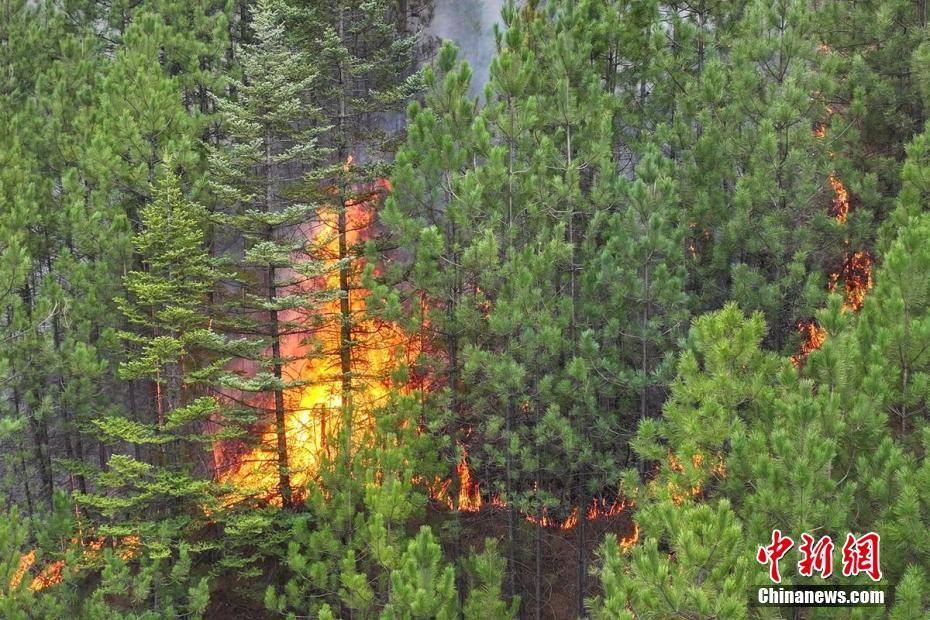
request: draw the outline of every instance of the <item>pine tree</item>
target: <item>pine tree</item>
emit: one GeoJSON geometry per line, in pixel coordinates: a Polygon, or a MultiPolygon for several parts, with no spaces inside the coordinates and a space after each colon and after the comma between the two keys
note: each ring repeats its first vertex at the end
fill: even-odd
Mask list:
{"type": "Polygon", "coordinates": [[[831,109],[835,119],[829,124],[837,129],[828,138],[832,150],[842,162],[838,173],[847,183],[856,210],[860,211],[863,219],[858,234],[866,236],[885,218],[893,207],[893,201],[901,189],[901,166],[908,142],[922,130],[926,117],[926,92],[924,87],[927,64],[926,6],[924,2],[904,2],[897,0],[880,0],[863,3],[826,3],[821,8],[816,27],[825,47],[832,50],[839,62],[839,88],[832,98],[831,109]]]}
{"type": "MultiPolygon", "coordinates": [[[[467,69],[454,71],[455,54],[448,46],[440,52],[438,68],[446,74],[442,83],[427,72],[431,92],[425,108],[413,107],[408,151],[401,151],[385,221],[408,243],[419,243],[413,261],[398,261],[408,272],[407,284],[427,302],[430,343],[445,354],[440,376],[449,378],[453,437],[467,446],[470,465],[508,507],[508,588],[514,595],[519,511],[536,520],[537,583],[541,589],[542,524],[586,514],[594,497],[615,494],[623,459],[616,456],[617,408],[628,408],[631,426],[646,399],[652,412],[666,377],[658,367],[672,345],[685,302],[676,265],[681,245],[666,173],[649,172],[659,164],[644,164],[640,185],[627,184],[611,156],[617,139],[615,105],[590,59],[600,41],[580,27],[602,8],[597,2],[542,10],[506,8],[485,105],[477,115],[467,97],[467,69]],[[638,208],[638,226],[655,230],[642,248],[643,263],[621,272],[613,265],[631,258],[625,248],[641,230],[620,230],[638,208]],[[635,301],[609,291],[612,277],[646,282],[635,301]],[[617,339],[617,322],[635,319],[641,328],[617,339]],[[592,441],[590,428],[598,428],[604,442],[592,441]],[[552,70],[544,76],[536,69],[542,65],[552,70]],[[653,268],[659,283],[650,288],[653,268]],[[638,356],[628,355],[634,340],[638,356]]],[[[579,518],[579,584],[584,584],[586,568],[585,518],[579,518]]]]}
{"type": "Polygon", "coordinates": [[[401,132],[396,122],[421,85],[416,66],[421,43],[416,20],[410,15],[423,3],[380,0],[365,3],[292,0],[286,10],[289,37],[299,49],[316,61],[317,79],[303,94],[320,111],[325,127],[318,139],[327,148],[326,165],[317,170],[315,190],[322,235],[334,239],[317,258],[334,266],[334,287],[338,292],[338,304],[322,310],[316,336],[322,348],[320,357],[338,359],[338,386],[341,421],[339,442],[343,460],[351,461],[354,448],[352,434],[371,417],[372,395],[384,381],[384,369],[378,369],[369,361],[390,354],[384,334],[391,330],[372,321],[367,308],[366,274],[376,270],[386,248],[374,241],[375,210],[383,197],[391,159],[401,132]]]}
{"type": "Polygon", "coordinates": [[[238,307],[233,331],[263,337],[268,345],[267,351],[249,360],[255,365],[252,375],[228,382],[228,388],[247,394],[248,405],[272,413],[276,445],[274,459],[278,492],[285,507],[294,502],[289,470],[286,390],[299,384],[285,377],[284,370],[290,360],[284,349],[285,339],[307,330],[290,318],[297,307],[315,308],[321,293],[307,292],[302,285],[323,273],[319,263],[307,258],[309,245],[300,226],[311,222],[314,205],[304,202],[299,183],[310,167],[319,163],[325,153],[316,138],[322,128],[319,109],[305,102],[305,94],[317,78],[308,57],[290,45],[275,1],[259,3],[253,21],[255,43],[241,46],[242,79],[231,82],[236,96],[217,101],[229,142],[212,149],[212,188],[221,206],[216,216],[231,246],[227,253],[240,270],[230,301],[238,307]]]}
{"type": "MultiPolygon", "coordinates": [[[[427,529],[422,535],[421,549],[407,531],[407,524],[421,518],[426,507],[425,490],[421,481],[438,475],[434,443],[430,436],[418,433],[414,424],[419,407],[415,398],[394,396],[374,414],[374,425],[360,436],[347,472],[345,459],[338,453],[322,463],[317,482],[309,488],[305,514],[295,515],[286,545],[285,561],[290,574],[283,590],[268,586],[264,602],[271,611],[324,617],[324,609],[342,618],[348,615],[373,616],[392,603],[394,581],[412,598],[421,596],[408,589],[418,585],[407,581],[411,570],[417,572],[421,560],[428,563],[440,559],[434,555],[432,536],[427,529]]],[[[451,596],[447,574],[452,568],[432,566],[437,570],[429,576],[444,597],[434,611],[458,604],[453,579],[451,596]]],[[[394,612],[404,617],[413,601],[407,597],[394,600],[394,612]]]]}
{"type": "Polygon", "coordinates": [[[94,590],[91,597],[82,603],[82,611],[89,617],[105,617],[117,620],[154,620],[167,617],[188,617],[197,620],[202,619],[210,601],[209,578],[193,575],[193,563],[189,546],[182,542],[176,555],[154,545],[138,561],[138,569],[130,565],[127,559],[112,549],[104,549],[101,559],[103,566],[100,572],[100,582],[94,590]]]}
{"type": "Polygon", "coordinates": [[[687,323],[689,299],[684,290],[683,226],[677,219],[678,199],[669,161],[650,148],[637,166],[634,183],[621,183],[623,207],[619,210],[598,212],[592,220],[583,247],[591,266],[584,273],[585,323],[598,328],[592,335],[596,347],[589,352],[590,373],[613,378],[614,383],[625,387],[611,389],[607,381],[600,389],[602,396],[609,395],[615,407],[629,408],[624,423],[628,429],[634,429],[636,421],[655,415],[660,409],[666,387],[672,376],[673,353],[687,323]]]}
{"type": "Polygon", "coordinates": [[[458,617],[458,598],[455,588],[455,576],[452,566],[442,566],[442,556],[441,549],[428,527],[424,526],[400,558],[399,566],[391,572],[391,593],[390,598],[381,615],[382,620],[397,620],[403,618],[432,618],[449,620],[458,617]]]}
{"type": "Polygon", "coordinates": [[[672,146],[683,168],[681,192],[687,208],[688,242],[693,256],[689,264],[689,288],[695,292],[700,310],[719,308],[727,299],[737,300],[747,310],[762,309],[771,328],[767,338],[778,347],[786,346],[798,321],[809,316],[824,301],[828,273],[844,253],[844,227],[829,217],[830,191],[829,129],[825,140],[817,137],[814,130],[824,124],[830,97],[835,89],[836,58],[829,52],[819,48],[814,35],[816,12],[804,2],[783,1],[775,3],[749,2],[743,11],[733,8],[733,14],[740,17],[730,30],[723,30],[716,44],[717,54],[710,55],[680,103],[681,114],[672,146]]]}
{"type": "Polygon", "coordinates": [[[29,517],[20,513],[14,506],[10,511],[4,513],[4,518],[0,524],[0,548],[3,560],[0,564],[0,613],[11,620],[27,620],[31,618],[60,616],[66,614],[77,601],[60,590],[47,594],[38,594],[30,587],[33,577],[31,570],[37,562],[41,563],[44,558],[43,549],[29,548],[37,532],[33,530],[33,522],[29,517]]]}
{"type": "Polygon", "coordinates": [[[506,562],[500,555],[497,549],[497,540],[490,538],[485,540],[485,548],[481,553],[472,555],[466,564],[470,585],[468,594],[463,606],[462,613],[466,620],[477,620],[484,618],[495,620],[511,620],[518,617],[520,599],[514,598],[508,605],[503,596],[503,584],[506,571],[506,562]]]}

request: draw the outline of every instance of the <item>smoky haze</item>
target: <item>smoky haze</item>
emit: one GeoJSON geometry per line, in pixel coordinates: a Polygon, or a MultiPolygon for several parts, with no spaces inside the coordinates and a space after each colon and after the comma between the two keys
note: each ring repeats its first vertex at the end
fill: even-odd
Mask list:
{"type": "Polygon", "coordinates": [[[462,57],[468,61],[474,72],[471,90],[473,95],[479,94],[489,77],[489,67],[494,56],[495,46],[493,28],[496,23],[500,23],[500,16],[504,0],[437,0],[430,31],[439,38],[452,40],[460,48],[462,57]]]}

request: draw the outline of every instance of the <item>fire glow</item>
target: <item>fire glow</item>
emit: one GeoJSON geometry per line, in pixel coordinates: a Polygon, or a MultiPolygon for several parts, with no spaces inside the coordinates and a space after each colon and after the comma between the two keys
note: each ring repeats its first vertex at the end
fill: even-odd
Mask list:
{"type": "MultiPolygon", "coordinates": [[[[430,486],[430,495],[433,500],[451,510],[463,513],[477,513],[486,508],[508,509],[507,502],[497,494],[490,495],[486,500],[478,482],[474,479],[468,464],[467,450],[456,466],[456,475],[458,483],[458,493],[450,493],[453,480],[442,480],[430,486]]],[[[609,502],[601,498],[594,498],[585,511],[585,516],[588,521],[617,517],[634,506],[623,498],[609,502]]],[[[523,517],[526,522],[546,528],[562,531],[572,530],[579,522],[579,511],[576,506],[565,520],[553,518],[544,511],[540,517],[526,513],[523,517]]],[[[629,538],[624,538],[630,545],[629,538]]]]}
{"type": "MultiPolygon", "coordinates": [[[[59,584],[63,581],[66,565],[64,560],[54,560],[48,563],[36,572],[36,557],[37,553],[35,549],[20,556],[18,565],[9,582],[9,587],[11,591],[18,589],[28,575],[32,577],[27,585],[27,589],[33,592],[38,592],[59,584]]],[[[79,564],[83,565],[88,564],[98,559],[103,548],[108,545],[115,549],[120,558],[128,560],[136,556],[141,540],[136,536],[126,536],[115,540],[102,537],[92,538],[86,541],[79,538],[70,539],[71,549],[78,548],[79,564]]]]}
{"type": "MultiPolygon", "coordinates": [[[[351,256],[349,260],[349,306],[352,324],[350,342],[352,402],[344,404],[340,360],[342,309],[338,293],[318,307],[287,313],[285,321],[308,325],[307,333],[282,338],[282,356],[288,361],[283,371],[284,379],[299,385],[285,391],[285,429],[291,485],[296,499],[301,499],[304,488],[314,480],[324,459],[332,458],[337,449],[333,440],[341,431],[345,404],[350,410],[353,437],[360,437],[372,423],[371,412],[388,397],[392,386],[390,376],[392,371],[416,358],[419,348],[416,341],[408,336],[395,324],[371,318],[365,310],[368,291],[361,287],[361,279],[365,264],[363,258],[351,256]],[[310,335],[311,345],[303,340],[310,335]]],[[[263,497],[275,504],[281,504],[276,448],[277,436],[274,423],[263,430],[257,447],[239,456],[231,467],[220,474],[220,481],[232,484],[238,495],[263,497]]],[[[324,275],[303,285],[317,291],[340,291],[340,268],[346,261],[340,257],[339,212],[335,207],[318,211],[319,221],[303,233],[315,244],[324,264],[324,275]]],[[[345,201],[345,243],[348,248],[356,248],[369,239],[377,205],[390,188],[386,179],[345,201]]],[[[352,163],[350,158],[343,167],[346,172],[352,163]]]]}
{"type": "MultiPolygon", "coordinates": [[[[847,254],[840,269],[830,274],[828,288],[830,292],[836,291],[840,282],[843,283],[842,291],[844,297],[843,310],[856,312],[861,309],[868,291],[873,285],[872,270],[873,260],[871,254],[865,250],[847,254]]],[[[813,319],[804,319],[797,324],[797,331],[802,337],[799,352],[791,357],[791,363],[796,367],[800,367],[809,354],[822,346],[827,339],[827,331],[813,319]]],[[[849,191],[834,171],[828,177],[828,183],[834,195],[827,212],[839,224],[846,224],[851,204],[849,191]]],[[[815,137],[823,139],[826,134],[826,124],[819,124],[813,131],[815,137]]],[[[832,114],[833,110],[828,107],[828,111],[832,114]]]]}
{"type": "MultiPolygon", "coordinates": [[[[321,326],[308,330],[319,344],[308,354],[307,345],[296,338],[286,339],[282,344],[282,357],[290,360],[283,374],[287,381],[299,382],[299,386],[285,391],[285,422],[290,480],[295,499],[300,499],[306,486],[313,483],[324,458],[330,458],[343,447],[334,445],[333,438],[341,429],[343,408],[342,379],[339,356],[340,338],[340,299],[336,298],[310,311],[325,317],[321,326]]],[[[372,424],[374,411],[389,395],[391,388],[424,389],[422,385],[393,386],[388,378],[399,366],[413,362],[421,351],[420,340],[405,333],[398,325],[371,318],[366,311],[367,292],[360,283],[364,260],[352,257],[349,303],[353,319],[351,340],[353,437],[359,437],[372,424]]],[[[234,501],[246,497],[257,497],[277,505],[281,504],[278,464],[276,457],[277,434],[273,423],[263,428],[257,447],[238,455],[234,463],[219,478],[236,489],[234,501]]],[[[463,513],[477,513],[488,507],[508,508],[499,496],[485,498],[469,467],[467,453],[463,454],[455,469],[456,493],[451,492],[453,478],[428,484],[430,498],[449,509],[463,513]]],[[[304,234],[322,248],[326,264],[325,274],[307,285],[315,290],[332,291],[340,289],[340,259],[338,211],[334,208],[319,212],[319,222],[304,234]]],[[[376,208],[390,188],[388,181],[380,181],[375,187],[345,202],[346,246],[356,247],[370,237],[376,214],[376,208]]],[[[611,503],[595,498],[585,511],[585,519],[592,520],[616,517],[632,506],[621,499],[611,503]]],[[[535,516],[524,516],[525,521],[565,532],[572,529],[579,523],[579,509],[575,509],[566,519],[557,520],[544,513],[538,520],[535,516]]],[[[639,539],[636,527],[620,539],[622,548],[629,548],[639,539]]],[[[286,320],[298,323],[303,317],[293,312],[286,320]]],[[[350,159],[342,170],[349,171],[350,159]]]]}

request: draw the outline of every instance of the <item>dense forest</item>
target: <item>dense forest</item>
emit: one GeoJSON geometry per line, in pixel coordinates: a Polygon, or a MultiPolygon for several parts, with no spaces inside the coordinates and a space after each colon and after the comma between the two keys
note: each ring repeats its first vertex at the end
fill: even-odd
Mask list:
{"type": "MultiPolygon", "coordinates": [[[[19,619],[301,618],[502,620],[511,618],[672,619],[809,618],[930,618],[930,123],[930,46],[926,0],[533,0],[484,3],[479,0],[0,0],[0,559],[0,617],[19,619]],[[885,607],[810,609],[751,606],[750,589],[769,580],[756,555],[777,528],[794,536],[879,532],[885,607]]],[[[821,584],[790,569],[794,555],[781,561],[785,584],[821,584]]],[[[871,583],[836,571],[836,584],[871,583]]]]}

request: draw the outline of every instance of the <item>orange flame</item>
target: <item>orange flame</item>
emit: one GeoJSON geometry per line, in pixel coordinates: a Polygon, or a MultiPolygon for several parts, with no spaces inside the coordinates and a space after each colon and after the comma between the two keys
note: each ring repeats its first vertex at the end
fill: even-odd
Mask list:
{"type": "Polygon", "coordinates": [[[627,551],[633,547],[638,542],[640,535],[640,529],[638,523],[634,522],[632,530],[629,535],[620,537],[619,542],[622,551],[627,551]]]}
{"type": "Polygon", "coordinates": [[[797,328],[798,333],[802,335],[802,341],[800,347],[799,352],[791,357],[791,362],[795,367],[799,367],[811,352],[820,348],[826,340],[827,332],[824,328],[820,327],[816,320],[812,319],[806,319],[798,323],[797,328]]]}
{"type": "MultiPolygon", "coordinates": [[[[87,541],[81,538],[71,538],[69,544],[74,547],[81,547],[80,561],[82,565],[98,558],[101,549],[109,542],[110,546],[116,549],[120,558],[128,560],[136,556],[140,545],[140,539],[136,536],[126,536],[118,539],[109,539],[102,537],[93,538],[87,541]]],[[[63,574],[66,564],[64,560],[54,560],[45,565],[29,582],[28,589],[34,592],[38,592],[63,582],[63,574]]],[[[11,589],[17,589],[26,575],[32,571],[36,561],[36,550],[34,549],[20,557],[18,566],[9,583],[11,589]]]]}
{"type": "MultiPolygon", "coordinates": [[[[30,591],[37,592],[62,582],[62,573],[65,565],[63,560],[59,560],[48,563],[36,576],[31,579],[27,587],[30,591]]],[[[36,556],[36,550],[33,550],[20,557],[18,566],[9,583],[11,591],[17,589],[28,572],[32,569],[35,564],[36,556]]]]}
{"type": "Polygon", "coordinates": [[[36,551],[33,550],[28,553],[24,554],[20,557],[19,564],[10,581],[10,589],[16,590],[21,583],[23,578],[27,571],[29,571],[35,562],[36,551]]]}
{"type": "MultiPolygon", "coordinates": [[[[613,518],[623,513],[633,505],[622,498],[611,503],[607,503],[604,499],[595,497],[586,509],[585,516],[586,521],[590,521],[613,518]]],[[[551,517],[544,511],[539,519],[534,515],[528,515],[524,517],[526,521],[543,527],[566,531],[573,529],[579,522],[579,511],[576,506],[564,521],[560,521],[551,517]]]]}
{"type": "MultiPolygon", "coordinates": [[[[308,346],[303,334],[282,338],[282,355],[289,360],[283,372],[285,380],[301,384],[285,392],[285,428],[291,484],[295,498],[315,478],[324,459],[330,456],[332,440],[341,429],[343,417],[342,378],[340,355],[342,316],[339,294],[319,307],[285,313],[285,321],[306,325],[315,342],[308,346]]],[[[418,356],[419,347],[398,325],[369,317],[366,311],[367,291],[360,284],[365,265],[363,258],[349,256],[349,306],[353,324],[351,337],[352,399],[352,435],[357,438],[372,426],[372,411],[388,397],[392,388],[390,373],[418,356]]],[[[272,423],[261,434],[259,445],[237,459],[233,466],[219,473],[220,480],[233,484],[242,496],[261,496],[273,503],[280,504],[276,455],[276,429],[272,423]]],[[[319,246],[316,250],[325,265],[325,274],[302,286],[309,290],[340,291],[340,268],[347,263],[340,256],[339,224],[340,208],[320,208],[319,222],[303,233],[319,246]]],[[[390,187],[387,181],[382,180],[344,201],[346,244],[350,251],[368,239],[375,216],[375,208],[390,187]]],[[[350,155],[343,167],[347,172],[353,161],[350,155]]],[[[221,453],[216,460],[222,462],[221,453]]]]}
{"type": "MultiPolygon", "coordinates": [[[[455,468],[459,486],[456,502],[448,493],[452,480],[447,480],[430,486],[430,494],[433,499],[446,505],[450,509],[465,513],[476,513],[488,506],[499,508],[507,508],[507,503],[496,494],[485,500],[482,496],[479,485],[472,475],[468,464],[467,451],[455,468]]],[[[594,498],[585,512],[587,521],[615,517],[632,507],[632,503],[620,498],[609,505],[604,499],[594,498]]],[[[567,531],[572,529],[579,523],[579,512],[576,506],[565,520],[559,520],[550,516],[545,512],[538,518],[534,515],[523,515],[526,521],[543,527],[567,531]]]]}
{"type": "MultiPolygon", "coordinates": [[[[867,251],[846,255],[843,266],[839,271],[831,274],[828,288],[831,292],[835,290],[839,280],[843,279],[845,296],[843,309],[857,311],[862,307],[867,292],[872,286],[871,268],[872,262],[871,256],[867,251]]],[[[792,364],[799,368],[810,353],[823,345],[828,333],[813,319],[805,319],[798,323],[796,331],[803,336],[799,352],[789,358],[792,364]]],[[[834,172],[829,175],[828,182],[834,194],[827,212],[840,224],[846,224],[851,205],[849,192],[845,185],[834,172]]],[[[826,134],[826,123],[821,123],[813,131],[816,138],[823,138],[826,134]]],[[[831,106],[827,106],[827,111],[831,116],[835,111],[831,106]]],[[[829,51],[829,47],[823,45],[821,51],[829,51]]]]}
{"type": "Polygon", "coordinates": [[[467,461],[467,452],[456,466],[457,473],[459,478],[459,487],[457,507],[461,512],[476,512],[480,510],[482,505],[482,500],[478,484],[473,480],[470,471],[467,461]]]}
{"type": "Polygon", "coordinates": [[[864,304],[867,291],[873,287],[872,269],[873,261],[871,254],[865,250],[853,253],[847,253],[840,270],[831,274],[829,288],[831,292],[835,290],[840,280],[843,281],[844,302],[843,309],[850,311],[859,311],[864,304]]]}
{"type": "Polygon", "coordinates": [[[846,222],[850,206],[850,199],[848,191],[840,179],[833,172],[828,178],[828,182],[834,192],[834,196],[829,209],[829,214],[835,218],[838,223],[842,224],[846,222]]]}

